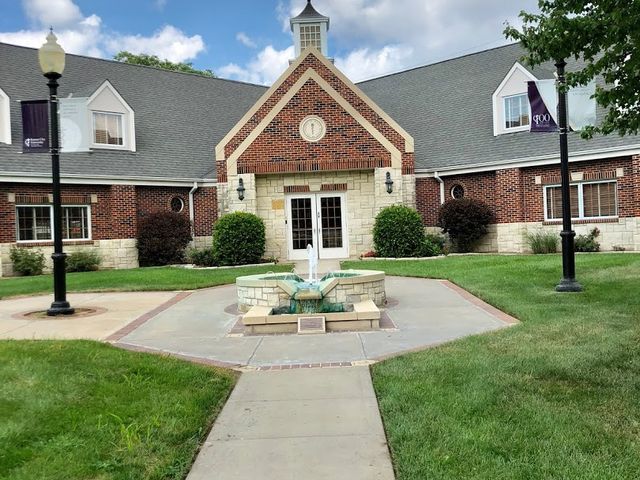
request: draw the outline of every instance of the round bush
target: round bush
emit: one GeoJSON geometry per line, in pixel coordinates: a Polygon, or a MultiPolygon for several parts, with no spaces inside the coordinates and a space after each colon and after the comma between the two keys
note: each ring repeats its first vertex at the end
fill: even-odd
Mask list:
{"type": "Polygon", "coordinates": [[[376,217],[373,232],[374,249],[379,257],[393,257],[397,258],[418,256],[422,254],[424,242],[424,230],[421,218],[417,211],[404,205],[394,205],[382,209],[376,217]]]}
{"type": "Polygon", "coordinates": [[[157,266],[181,263],[184,259],[184,252],[187,246],[192,239],[189,219],[178,213],[164,211],[149,214],[140,220],[138,229],[137,244],[140,266],[157,266]]]}
{"type": "Polygon", "coordinates": [[[216,263],[220,265],[239,265],[257,263],[261,260],[265,250],[265,227],[263,221],[254,214],[243,212],[235,212],[223,216],[215,223],[213,233],[213,250],[216,263]]]}
{"type": "Polygon", "coordinates": [[[487,232],[487,226],[494,221],[494,216],[492,211],[484,202],[470,198],[463,198],[459,199],[453,199],[446,202],[439,209],[437,225],[442,228],[444,232],[449,234],[450,239],[458,252],[468,252],[472,250],[475,245],[487,232]]]}

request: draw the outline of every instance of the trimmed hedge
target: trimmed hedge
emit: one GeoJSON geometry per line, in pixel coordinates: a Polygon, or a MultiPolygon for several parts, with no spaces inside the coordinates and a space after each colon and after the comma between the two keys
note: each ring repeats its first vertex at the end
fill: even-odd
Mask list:
{"type": "Polygon", "coordinates": [[[217,265],[239,265],[259,263],[264,255],[265,247],[265,227],[263,221],[255,215],[247,212],[234,212],[223,216],[215,223],[213,233],[213,254],[217,265]]]}
{"type": "Polygon", "coordinates": [[[476,244],[487,232],[487,228],[489,224],[493,223],[495,217],[489,206],[482,201],[470,198],[463,198],[448,200],[439,208],[437,226],[442,228],[444,232],[449,234],[449,237],[458,252],[470,252],[476,244]]]}
{"type": "Polygon", "coordinates": [[[137,244],[140,266],[159,266],[180,263],[184,261],[184,252],[187,246],[192,239],[189,219],[178,213],[164,211],[152,213],[142,218],[139,223],[137,244]]]}
{"type": "Polygon", "coordinates": [[[381,210],[376,217],[373,232],[374,247],[377,255],[381,257],[391,257],[400,258],[422,256],[425,249],[425,236],[421,217],[417,211],[404,205],[392,205],[381,210]]]}

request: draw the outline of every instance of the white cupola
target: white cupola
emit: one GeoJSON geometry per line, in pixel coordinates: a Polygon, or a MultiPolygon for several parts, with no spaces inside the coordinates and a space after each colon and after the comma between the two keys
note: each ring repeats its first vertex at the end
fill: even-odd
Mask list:
{"type": "Polygon", "coordinates": [[[326,57],[328,57],[327,33],[329,29],[329,18],[318,13],[311,4],[311,0],[307,0],[307,4],[304,10],[298,16],[291,18],[290,23],[294,38],[295,51],[296,59],[307,47],[312,46],[316,48],[326,57]]]}

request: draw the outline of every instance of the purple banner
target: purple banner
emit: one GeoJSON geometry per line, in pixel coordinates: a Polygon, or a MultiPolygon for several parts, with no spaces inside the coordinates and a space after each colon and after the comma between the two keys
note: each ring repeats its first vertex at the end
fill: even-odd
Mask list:
{"type": "Polygon", "coordinates": [[[48,111],[49,105],[47,100],[37,100],[33,101],[21,101],[23,129],[23,153],[37,153],[49,151],[49,124],[48,111]]]}
{"type": "Polygon", "coordinates": [[[528,95],[531,111],[531,119],[530,132],[557,132],[557,125],[549,111],[548,107],[546,105],[535,81],[528,81],[528,95]]]}

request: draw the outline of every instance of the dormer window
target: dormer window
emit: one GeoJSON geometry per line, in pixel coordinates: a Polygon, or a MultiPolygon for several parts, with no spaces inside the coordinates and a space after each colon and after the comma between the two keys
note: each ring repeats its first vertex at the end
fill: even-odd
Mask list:
{"type": "Polygon", "coordinates": [[[301,51],[303,51],[310,46],[314,47],[319,50],[321,50],[321,34],[320,25],[300,25],[300,33],[301,51]]]}
{"type": "Polygon", "coordinates": [[[111,149],[136,151],[135,132],[135,115],[133,110],[110,82],[106,80],[88,99],[87,104],[90,130],[89,134],[90,142],[89,147],[93,149],[111,149]]]}
{"type": "Polygon", "coordinates": [[[97,145],[123,146],[125,142],[124,142],[123,119],[124,115],[118,113],[96,112],[92,112],[93,118],[93,142],[97,145]]]}
{"type": "Polygon", "coordinates": [[[524,67],[520,63],[516,62],[509,71],[492,95],[493,111],[493,127],[495,136],[529,130],[531,121],[531,117],[527,91],[528,91],[528,81],[534,81],[538,79],[524,67]]]}
{"type": "Polygon", "coordinates": [[[528,126],[530,123],[530,109],[527,94],[520,94],[509,96],[503,98],[504,104],[504,118],[505,122],[504,126],[505,130],[528,126]]]}

